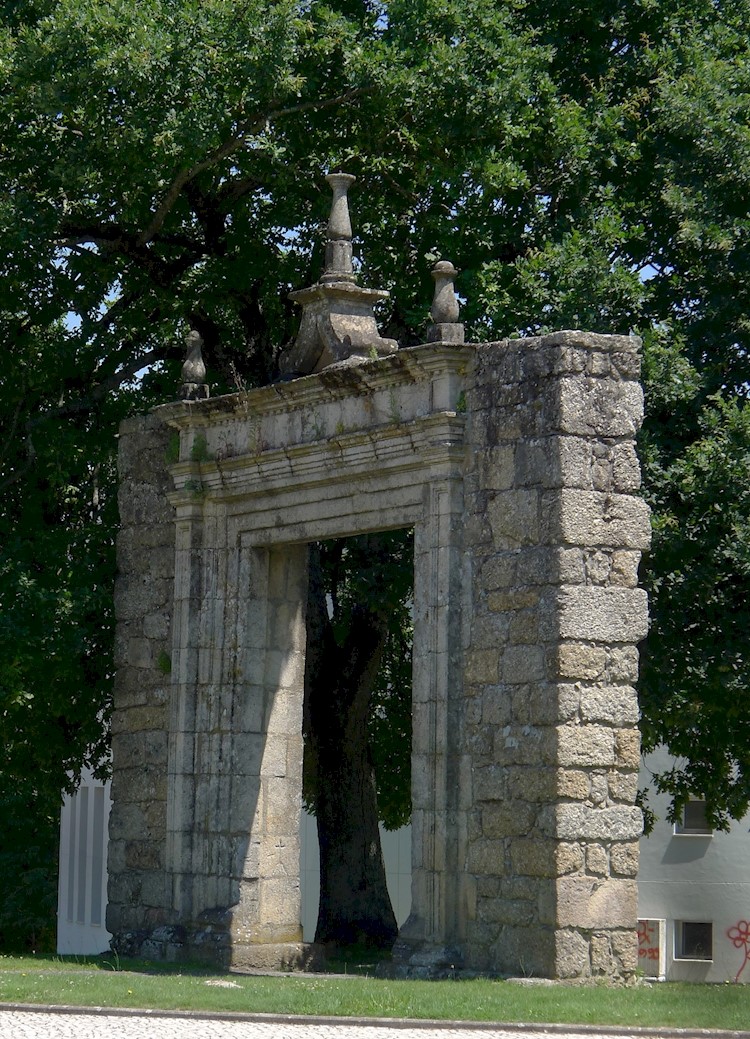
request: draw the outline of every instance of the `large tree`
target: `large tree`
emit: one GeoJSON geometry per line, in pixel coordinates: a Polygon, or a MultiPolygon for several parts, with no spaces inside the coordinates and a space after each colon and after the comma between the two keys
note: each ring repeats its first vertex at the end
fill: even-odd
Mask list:
{"type": "MultiPolygon", "coordinates": [[[[383,323],[402,343],[420,339],[430,294],[427,270],[440,255],[459,264],[469,337],[479,339],[571,326],[644,334],[648,407],[643,442],[647,495],[654,509],[655,546],[646,568],[654,621],[646,649],[642,694],[646,746],[664,741],[686,761],[662,779],[680,804],[691,789],[704,791],[717,821],[743,814],[750,798],[747,624],[748,532],[746,517],[750,166],[748,0],[727,5],[710,0],[252,0],[241,6],[222,0],[19,0],[0,14],[0,305],[4,368],[0,386],[2,516],[0,520],[0,726],[6,757],[0,768],[0,800],[11,814],[19,796],[49,837],[60,788],[84,760],[99,760],[111,677],[115,430],[119,417],[172,396],[179,379],[180,337],[190,325],[203,334],[213,384],[225,390],[273,378],[277,347],[291,336],[295,319],[285,293],[318,277],[328,194],[322,174],[338,166],[361,177],[351,200],[362,248],[363,280],[393,290],[383,323]]],[[[45,886],[29,851],[11,867],[45,886]]]]}

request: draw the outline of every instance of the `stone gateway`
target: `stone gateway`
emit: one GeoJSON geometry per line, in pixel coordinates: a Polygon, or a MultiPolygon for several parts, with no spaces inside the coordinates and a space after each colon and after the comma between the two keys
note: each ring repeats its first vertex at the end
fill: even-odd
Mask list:
{"type": "Polygon", "coordinates": [[[415,533],[413,704],[413,910],[397,942],[396,957],[418,968],[460,963],[471,969],[561,977],[629,974],[636,970],[636,874],[641,815],[634,803],[639,759],[636,694],[637,644],[647,632],[646,596],[637,586],[638,561],[649,540],[649,516],[641,498],[634,441],[641,417],[637,339],[563,331],[546,337],[481,345],[431,344],[230,396],[166,405],[122,424],[117,650],[108,926],[122,947],[170,957],[204,955],[232,964],[285,965],[304,959],[299,920],[299,851],[307,541],[409,526],[415,533]]]}
{"type": "Polygon", "coordinates": [[[642,415],[638,339],[573,331],[479,345],[466,345],[445,287],[452,265],[436,267],[435,342],[402,350],[378,336],[349,266],[345,185],[337,174],[335,244],[319,291],[302,291],[304,337],[291,350],[288,367],[310,373],[280,383],[213,399],[202,392],[125,422],[121,428],[117,670],[113,722],[113,807],[110,824],[108,926],[120,951],[256,967],[304,966],[312,951],[301,943],[299,842],[308,542],[405,527],[414,529],[414,604],[411,915],[399,933],[393,956],[403,973],[424,977],[458,969],[562,978],[633,975],[637,969],[636,882],[641,813],[635,802],[639,756],[636,647],[648,628],[646,595],[636,584],[640,553],[649,546],[649,511],[637,493],[641,479],[634,444],[642,415]]]}

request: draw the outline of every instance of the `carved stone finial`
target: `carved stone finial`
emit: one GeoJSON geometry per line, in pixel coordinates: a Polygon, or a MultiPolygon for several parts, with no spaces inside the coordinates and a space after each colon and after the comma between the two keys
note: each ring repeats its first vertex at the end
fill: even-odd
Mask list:
{"type": "Polygon", "coordinates": [[[188,332],[185,338],[186,352],[186,359],[183,365],[181,374],[182,382],[179,393],[181,400],[205,399],[209,397],[209,387],[206,381],[206,368],[202,356],[203,341],[199,332],[193,329],[188,332]]]}
{"type": "Polygon", "coordinates": [[[328,223],[328,239],[326,247],[325,269],[320,282],[343,281],[355,282],[352,263],[352,230],[348,206],[347,191],[356,178],[352,175],[343,173],[332,173],[325,178],[333,190],[333,198],[328,223]]]}
{"type": "Polygon", "coordinates": [[[281,372],[289,377],[317,372],[331,364],[351,359],[365,360],[395,352],[398,348],[396,341],[382,338],[378,330],[373,309],[376,302],[388,298],[389,292],[364,288],[357,284],[352,265],[352,230],[346,193],[356,177],[343,173],[333,173],[325,177],[334,192],[328,224],[325,269],[318,282],[311,287],[290,292],[289,298],[303,307],[300,328],[295,342],[283,350],[279,362],[281,372]]]}
{"type": "Polygon", "coordinates": [[[454,287],[454,280],[458,272],[450,261],[442,260],[436,263],[431,273],[435,282],[433,303],[430,312],[433,323],[428,330],[427,342],[464,343],[464,325],[458,321],[459,313],[459,306],[454,287]]]}

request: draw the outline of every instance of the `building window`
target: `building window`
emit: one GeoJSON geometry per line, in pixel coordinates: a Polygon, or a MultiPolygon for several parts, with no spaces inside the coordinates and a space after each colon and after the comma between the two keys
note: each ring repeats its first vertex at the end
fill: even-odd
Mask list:
{"type": "Polygon", "coordinates": [[[712,923],[708,922],[682,921],[675,921],[675,943],[674,958],[682,960],[696,960],[709,961],[713,960],[712,947],[712,923]]]}
{"type": "Polygon", "coordinates": [[[713,831],[707,819],[706,810],[706,802],[700,798],[689,801],[684,805],[681,818],[674,826],[674,833],[678,835],[712,835],[713,831]]]}

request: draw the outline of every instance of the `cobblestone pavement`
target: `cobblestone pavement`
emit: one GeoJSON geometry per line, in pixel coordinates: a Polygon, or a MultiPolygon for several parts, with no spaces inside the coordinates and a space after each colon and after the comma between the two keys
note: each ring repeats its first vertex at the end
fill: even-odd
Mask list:
{"type": "Polygon", "coordinates": [[[590,1028],[567,1032],[566,1026],[532,1027],[479,1024],[474,1026],[444,1025],[398,1021],[360,1022],[324,1020],[272,1020],[249,1016],[219,1017],[199,1014],[167,1015],[145,1012],[82,1012],[11,1007],[0,1009],[0,1039],[112,1039],[113,1035],[119,1039],[427,1039],[430,1035],[440,1039],[632,1039],[634,1034],[642,1037],[677,1036],[687,1039],[693,1037],[748,1036],[748,1033],[694,1031],[624,1030],[620,1032],[590,1028]]]}

